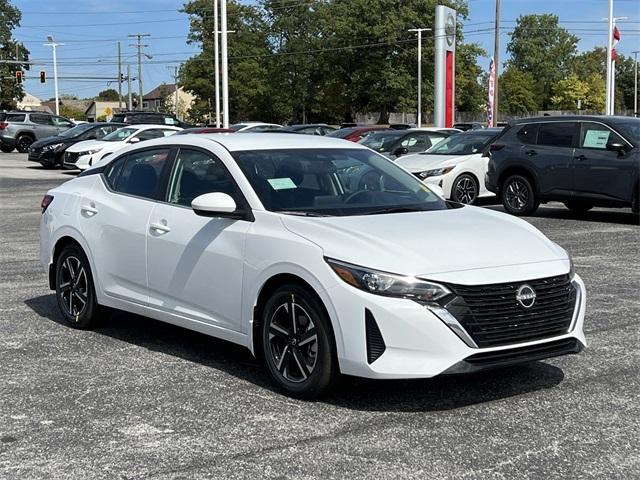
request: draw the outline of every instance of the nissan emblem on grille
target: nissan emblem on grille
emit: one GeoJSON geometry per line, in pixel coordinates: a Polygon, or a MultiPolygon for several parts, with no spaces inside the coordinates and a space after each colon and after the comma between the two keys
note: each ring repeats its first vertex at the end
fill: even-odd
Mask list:
{"type": "Polygon", "coordinates": [[[526,284],[524,284],[518,289],[515,297],[518,303],[523,307],[527,309],[531,308],[535,304],[536,298],[536,293],[532,287],[526,284]]]}

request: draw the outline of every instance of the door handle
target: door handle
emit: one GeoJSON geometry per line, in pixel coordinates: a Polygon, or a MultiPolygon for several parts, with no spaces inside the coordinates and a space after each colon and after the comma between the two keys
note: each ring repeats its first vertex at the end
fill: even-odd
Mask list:
{"type": "Polygon", "coordinates": [[[99,212],[98,211],[95,207],[96,206],[92,204],[90,205],[85,205],[81,206],[81,212],[85,214],[90,217],[95,215],[99,212]]]}
{"type": "Polygon", "coordinates": [[[587,157],[586,156],[581,154],[581,155],[574,157],[576,160],[581,161],[587,160],[587,157]]]}
{"type": "Polygon", "coordinates": [[[153,223],[151,224],[150,225],[150,229],[152,233],[161,234],[165,234],[171,231],[170,227],[164,223],[153,223]]]}
{"type": "Polygon", "coordinates": [[[537,155],[537,151],[531,149],[526,151],[525,150],[525,154],[529,156],[533,156],[537,155]]]}

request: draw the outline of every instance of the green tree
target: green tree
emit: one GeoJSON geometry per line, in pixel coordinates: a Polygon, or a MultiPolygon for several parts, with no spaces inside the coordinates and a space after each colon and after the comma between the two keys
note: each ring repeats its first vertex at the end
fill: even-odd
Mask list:
{"type": "Polygon", "coordinates": [[[78,108],[62,103],[59,107],[59,111],[61,116],[71,119],[76,120],[85,120],[85,112],[78,108]]]}
{"type": "Polygon", "coordinates": [[[170,114],[173,113],[173,98],[172,100],[173,89],[168,86],[168,85],[164,84],[159,87],[160,99],[160,104],[158,107],[158,111],[164,113],[170,114]]]}
{"type": "Polygon", "coordinates": [[[606,91],[605,78],[601,75],[597,73],[592,73],[584,80],[588,87],[587,96],[585,100],[583,108],[589,110],[600,113],[604,112],[606,100],[606,91]]]}
{"type": "MultiPolygon", "coordinates": [[[[13,38],[12,31],[20,25],[21,16],[21,12],[7,0],[0,0],[0,58],[12,60],[23,61],[28,57],[29,52],[23,45],[16,42],[13,38]]],[[[24,72],[24,66],[20,64],[10,64],[0,63],[0,109],[8,109],[15,108],[17,102],[23,98],[24,92],[22,84],[18,84],[15,79],[15,72],[19,70],[24,72]]]]}
{"type": "Polygon", "coordinates": [[[524,72],[512,66],[508,66],[500,76],[499,81],[499,108],[501,112],[512,114],[519,114],[537,111],[539,106],[535,91],[536,81],[533,75],[527,72],[524,72]]]}
{"type": "Polygon", "coordinates": [[[569,75],[577,49],[578,38],[559,26],[559,21],[557,15],[547,14],[540,15],[525,15],[518,18],[506,50],[510,55],[507,65],[534,76],[536,80],[535,87],[535,92],[539,99],[542,109],[548,109],[552,104],[551,99],[553,87],[561,80],[569,75]]]}
{"type": "Polygon", "coordinates": [[[480,56],[486,56],[487,54],[478,44],[462,44],[457,47],[456,56],[456,82],[455,86],[456,94],[456,110],[464,112],[480,112],[486,109],[487,94],[482,82],[483,71],[476,60],[480,56]]]}
{"type": "Polygon", "coordinates": [[[557,109],[564,110],[577,110],[579,102],[585,102],[589,90],[589,86],[586,82],[579,79],[577,75],[571,74],[570,76],[557,82],[553,88],[553,95],[551,98],[551,106],[557,109]]]}
{"type": "Polygon", "coordinates": [[[107,90],[100,91],[97,96],[97,100],[104,101],[117,101],[119,100],[119,96],[117,90],[113,89],[105,89],[107,90]]]}

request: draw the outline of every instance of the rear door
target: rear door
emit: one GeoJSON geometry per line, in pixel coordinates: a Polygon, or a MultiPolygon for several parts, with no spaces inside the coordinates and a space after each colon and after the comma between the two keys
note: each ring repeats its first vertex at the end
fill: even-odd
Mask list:
{"type": "Polygon", "coordinates": [[[621,153],[607,149],[608,144],[623,144],[631,148],[624,139],[604,124],[593,122],[581,122],[580,140],[574,156],[574,188],[576,197],[612,199],[627,201],[631,201],[632,195],[632,184],[634,171],[637,167],[634,163],[633,156],[626,153],[621,153]]]}
{"type": "Polygon", "coordinates": [[[538,124],[537,141],[535,145],[524,145],[521,150],[521,159],[528,163],[537,176],[540,193],[544,195],[554,195],[562,197],[572,197],[573,183],[572,166],[574,150],[579,132],[579,123],[566,121],[568,122],[546,122],[538,124]]]}
{"type": "Polygon", "coordinates": [[[31,122],[36,125],[31,127],[37,140],[57,135],[58,131],[57,126],[53,122],[53,118],[51,115],[43,114],[36,114],[34,113],[29,116],[31,122]]]}

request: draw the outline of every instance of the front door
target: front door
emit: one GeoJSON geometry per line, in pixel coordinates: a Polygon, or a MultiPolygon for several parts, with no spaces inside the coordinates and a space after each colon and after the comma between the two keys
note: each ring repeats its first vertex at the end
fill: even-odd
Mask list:
{"type": "Polygon", "coordinates": [[[147,228],[150,215],[156,203],[158,193],[161,189],[163,174],[171,150],[165,147],[138,151],[116,160],[109,165],[92,190],[82,198],[79,205],[82,231],[89,245],[99,245],[99,251],[91,251],[97,273],[94,276],[101,284],[105,294],[118,299],[145,305],[148,299],[146,266],[147,228]]]}
{"type": "Polygon", "coordinates": [[[605,125],[593,122],[583,122],[581,126],[580,142],[574,156],[574,189],[576,197],[590,197],[631,201],[633,172],[636,167],[633,157],[628,154],[607,149],[607,145],[618,143],[619,144],[628,145],[622,138],[605,125]]]}
{"type": "Polygon", "coordinates": [[[204,193],[219,192],[230,194],[238,205],[242,204],[241,195],[233,179],[221,161],[209,151],[180,147],[171,173],[164,204],[160,202],[151,214],[148,231],[148,277],[150,306],[177,315],[243,333],[241,318],[242,284],[244,259],[245,237],[251,223],[246,221],[224,218],[201,217],[195,214],[190,206],[193,199],[204,193]]]}

